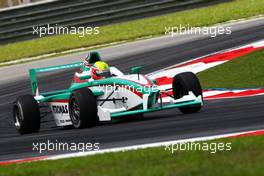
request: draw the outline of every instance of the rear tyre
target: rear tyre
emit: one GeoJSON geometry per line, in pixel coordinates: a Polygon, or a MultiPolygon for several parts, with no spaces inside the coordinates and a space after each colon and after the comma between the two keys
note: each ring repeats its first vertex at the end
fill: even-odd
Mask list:
{"type": "Polygon", "coordinates": [[[69,110],[70,118],[74,127],[79,129],[82,128],[95,126],[98,122],[99,121],[97,113],[97,104],[96,99],[91,90],[87,88],[83,88],[78,90],[77,90],[71,94],[69,104],[69,110]]]}
{"type": "Polygon", "coordinates": [[[25,95],[18,97],[13,106],[13,117],[14,123],[16,128],[20,134],[26,134],[39,132],[40,126],[40,112],[39,107],[37,102],[32,95],[25,95]]]}
{"type": "MultiPolygon", "coordinates": [[[[188,95],[189,91],[192,91],[195,96],[202,96],[202,89],[199,81],[197,77],[194,73],[190,72],[184,72],[174,76],[172,85],[173,91],[173,95],[175,99],[179,99],[183,97],[184,95],[188,95]]],[[[188,106],[180,107],[179,110],[183,113],[195,113],[199,111],[202,107],[202,105],[192,105],[188,106]]]]}

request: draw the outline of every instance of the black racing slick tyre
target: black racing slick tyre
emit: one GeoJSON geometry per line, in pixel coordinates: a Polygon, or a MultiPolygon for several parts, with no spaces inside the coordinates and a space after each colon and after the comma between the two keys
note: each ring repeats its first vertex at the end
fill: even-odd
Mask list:
{"type": "MultiPolygon", "coordinates": [[[[198,96],[202,96],[202,89],[199,80],[195,74],[191,72],[184,72],[174,76],[172,85],[173,91],[173,95],[175,99],[179,99],[183,97],[184,95],[188,95],[189,91],[193,92],[193,93],[196,97],[198,96]]],[[[192,105],[188,106],[180,107],[179,110],[183,113],[195,113],[199,111],[202,107],[202,105],[192,105]]]]}
{"type": "Polygon", "coordinates": [[[32,95],[24,95],[19,97],[18,97],[16,101],[14,102],[13,107],[13,115],[14,123],[16,128],[20,134],[26,134],[39,132],[40,126],[40,112],[39,108],[38,103],[34,98],[32,95]]]}
{"type": "Polygon", "coordinates": [[[74,127],[79,129],[82,128],[91,127],[96,125],[99,121],[97,113],[97,104],[96,99],[91,90],[87,88],[83,88],[73,92],[70,97],[69,104],[69,110],[70,118],[74,127]]]}

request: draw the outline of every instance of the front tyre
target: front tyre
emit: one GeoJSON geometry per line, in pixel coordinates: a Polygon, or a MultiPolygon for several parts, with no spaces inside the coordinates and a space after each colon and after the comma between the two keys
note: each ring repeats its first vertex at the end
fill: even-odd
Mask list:
{"type": "Polygon", "coordinates": [[[69,110],[70,118],[74,127],[79,129],[81,128],[90,127],[96,125],[99,121],[97,113],[97,104],[96,99],[91,90],[87,88],[83,88],[78,90],[77,90],[71,94],[69,104],[69,110]]]}
{"type": "MultiPolygon", "coordinates": [[[[201,96],[202,98],[202,89],[199,80],[195,74],[191,72],[184,72],[174,76],[172,85],[173,91],[173,95],[175,99],[179,99],[183,97],[184,95],[188,95],[189,91],[193,92],[193,93],[197,98],[197,96],[201,96]]],[[[194,113],[198,112],[202,108],[202,104],[198,105],[192,105],[181,107],[179,109],[181,112],[185,114],[190,113],[194,113]]]]}
{"type": "Polygon", "coordinates": [[[20,134],[26,134],[39,132],[40,126],[40,112],[39,107],[37,102],[32,95],[25,95],[18,97],[13,106],[13,117],[14,123],[16,128],[20,134]]]}

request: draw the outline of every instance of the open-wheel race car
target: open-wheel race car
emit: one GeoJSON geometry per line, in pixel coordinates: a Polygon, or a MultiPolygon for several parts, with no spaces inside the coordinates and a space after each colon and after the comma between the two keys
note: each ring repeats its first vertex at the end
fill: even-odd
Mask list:
{"type": "Polygon", "coordinates": [[[124,74],[115,67],[109,67],[101,60],[100,55],[96,52],[91,52],[84,62],[73,63],[71,64],[32,69],[29,70],[30,81],[33,95],[22,95],[17,98],[13,105],[13,117],[15,126],[20,134],[34,133],[39,131],[42,117],[46,115],[41,112],[41,107],[48,107],[54,118],[57,126],[67,126],[72,125],[76,128],[82,128],[95,126],[99,121],[109,121],[116,117],[140,115],[149,112],[157,111],[174,108],[178,108],[183,113],[193,113],[197,112],[202,108],[203,104],[202,90],[198,78],[191,72],[183,72],[175,75],[172,82],[172,88],[164,90],[159,89],[155,80],[150,79],[146,76],[140,74],[140,67],[135,67],[131,68],[130,74],[124,74]],[[42,93],[39,92],[37,73],[41,73],[73,68],[80,67],[80,71],[75,73],[71,84],[68,89],[42,93]],[[169,96],[171,100],[165,103],[161,100],[163,95],[169,96]],[[96,64],[106,68],[102,71],[96,67],[96,64]],[[172,94],[168,94],[168,91],[172,91],[172,94]]]}

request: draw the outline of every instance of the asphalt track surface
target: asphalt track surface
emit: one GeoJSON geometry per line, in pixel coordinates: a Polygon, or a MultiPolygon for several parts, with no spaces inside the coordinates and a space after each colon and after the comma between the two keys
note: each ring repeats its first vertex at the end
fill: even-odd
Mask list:
{"type": "MultiPolygon", "coordinates": [[[[0,161],[5,160],[44,155],[51,155],[61,153],[65,153],[65,151],[51,151],[40,154],[36,151],[32,151],[32,143],[43,142],[49,140],[53,142],[99,142],[101,149],[147,143],[164,141],[219,134],[249,130],[264,129],[264,96],[222,100],[216,100],[206,101],[204,107],[200,113],[187,115],[181,114],[177,109],[147,114],[142,119],[126,120],[117,119],[110,123],[104,123],[92,128],[78,130],[69,128],[65,129],[56,127],[51,115],[42,120],[40,133],[20,136],[14,129],[11,114],[11,105],[17,96],[30,93],[29,81],[25,79],[20,79],[15,82],[2,84],[0,86],[0,161]]],[[[213,38],[204,38],[181,44],[173,44],[168,47],[142,53],[122,58],[116,58],[108,63],[119,68],[124,72],[128,72],[130,67],[137,65],[143,65],[143,74],[152,72],[162,68],[194,58],[218,51],[238,46],[263,39],[264,39],[264,24],[234,32],[230,35],[224,35],[213,38]]],[[[66,71],[40,77],[40,81],[43,85],[42,90],[65,88],[69,85],[69,81],[73,75],[72,71],[66,71]]]]}

